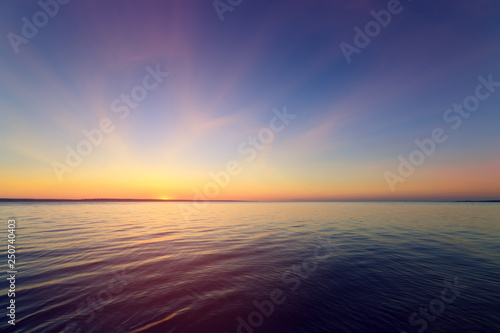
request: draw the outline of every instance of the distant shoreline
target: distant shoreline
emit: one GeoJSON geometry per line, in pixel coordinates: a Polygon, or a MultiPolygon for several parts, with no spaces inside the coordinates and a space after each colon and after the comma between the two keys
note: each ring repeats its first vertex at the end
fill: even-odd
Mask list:
{"type": "MultiPolygon", "coordinates": [[[[265,201],[243,200],[202,200],[205,202],[239,203],[252,202],[281,202],[285,203],[302,202],[318,203],[323,202],[402,202],[400,203],[408,202],[412,202],[433,203],[431,202],[442,203],[499,203],[500,200],[446,200],[440,201],[436,200],[432,201],[418,200],[315,200],[301,200],[279,201],[265,201]]],[[[179,199],[166,200],[158,199],[122,199],[106,198],[84,199],[30,199],[8,198],[0,198],[0,202],[198,202],[197,200],[179,199]]]]}
{"type": "MultiPolygon", "coordinates": [[[[180,200],[171,199],[173,200],[153,199],[117,199],[109,198],[111,199],[106,198],[88,199],[20,199],[0,198],[0,202],[197,202],[196,200],[178,199],[180,200]]],[[[255,202],[257,201],[237,200],[204,200],[202,201],[215,202],[255,202]]]]}

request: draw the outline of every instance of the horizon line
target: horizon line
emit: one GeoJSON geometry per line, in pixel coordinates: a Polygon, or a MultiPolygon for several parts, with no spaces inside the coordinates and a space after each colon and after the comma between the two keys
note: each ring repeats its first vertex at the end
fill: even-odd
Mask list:
{"type": "Polygon", "coordinates": [[[204,200],[182,199],[150,199],[120,198],[94,198],[72,199],[50,199],[46,198],[42,199],[28,198],[0,198],[0,202],[197,202],[201,201],[206,202],[258,202],[262,203],[267,202],[312,202],[310,203],[319,202],[471,202],[469,203],[478,202],[478,203],[485,202],[500,202],[500,200],[449,200],[415,199],[315,199],[302,199],[280,200],[204,200]]]}

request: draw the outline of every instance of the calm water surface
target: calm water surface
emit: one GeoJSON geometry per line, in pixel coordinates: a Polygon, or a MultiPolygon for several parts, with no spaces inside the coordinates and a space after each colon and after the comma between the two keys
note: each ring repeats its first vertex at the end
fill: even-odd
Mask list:
{"type": "Polygon", "coordinates": [[[280,332],[468,332],[500,332],[500,204],[490,203],[212,203],[186,220],[180,212],[180,203],[151,202],[147,203],[0,203],[3,281],[6,277],[7,218],[15,218],[17,222],[17,257],[16,326],[7,325],[7,282],[2,283],[0,302],[4,308],[0,330],[24,332],[196,332],[239,333],[280,332]]]}

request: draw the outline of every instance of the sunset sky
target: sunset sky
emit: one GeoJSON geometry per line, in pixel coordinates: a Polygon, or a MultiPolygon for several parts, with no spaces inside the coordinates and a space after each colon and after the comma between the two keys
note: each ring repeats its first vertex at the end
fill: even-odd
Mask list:
{"type": "Polygon", "coordinates": [[[448,200],[500,199],[500,87],[482,87],[480,106],[457,126],[457,113],[445,115],[448,109],[475,95],[481,78],[500,83],[500,2],[492,0],[443,2],[427,0],[402,1],[388,25],[348,62],[338,44],[344,42],[354,46],[355,27],[363,28],[375,18],[369,13],[388,9],[388,1],[247,0],[219,16],[211,0],[71,1],[55,10],[52,2],[52,17],[35,14],[42,9],[36,1],[3,1],[0,5],[0,88],[0,198],[121,198],[190,199],[207,187],[216,192],[209,200],[448,200]],[[430,138],[437,127],[448,137],[406,178],[398,174],[399,155],[407,159],[417,147],[414,141],[430,138]],[[67,166],[67,146],[74,150],[85,137],[82,131],[92,131],[108,120],[107,127],[114,126],[76,167],[67,166]],[[285,110],[291,117],[273,122],[281,129],[270,142],[260,145],[253,158],[248,137],[256,136],[285,110]],[[25,21],[32,22],[36,20],[49,20],[34,34],[16,46],[11,32],[22,38],[25,21]],[[228,186],[216,185],[209,174],[224,172],[231,161],[238,163],[239,172],[229,176],[228,186]],[[147,91],[147,95],[135,108],[125,106],[121,96],[147,91]],[[389,187],[386,171],[405,179],[389,187]],[[65,165],[72,171],[57,174],[54,165],[65,165]],[[155,79],[149,72],[159,69],[164,75],[155,79]],[[145,83],[152,89],[133,89],[145,83]]]}

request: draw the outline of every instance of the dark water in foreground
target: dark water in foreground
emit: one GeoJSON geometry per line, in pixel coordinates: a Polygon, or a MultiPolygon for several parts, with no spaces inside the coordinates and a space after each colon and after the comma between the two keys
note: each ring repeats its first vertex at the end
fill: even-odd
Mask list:
{"type": "Polygon", "coordinates": [[[2,287],[0,302],[3,309],[0,330],[26,332],[241,332],[409,332],[500,332],[500,204],[488,203],[212,203],[186,221],[180,212],[178,203],[74,203],[0,204],[2,257],[2,287]],[[16,327],[7,324],[6,242],[7,219],[13,217],[17,220],[17,256],[16,327]]]}

